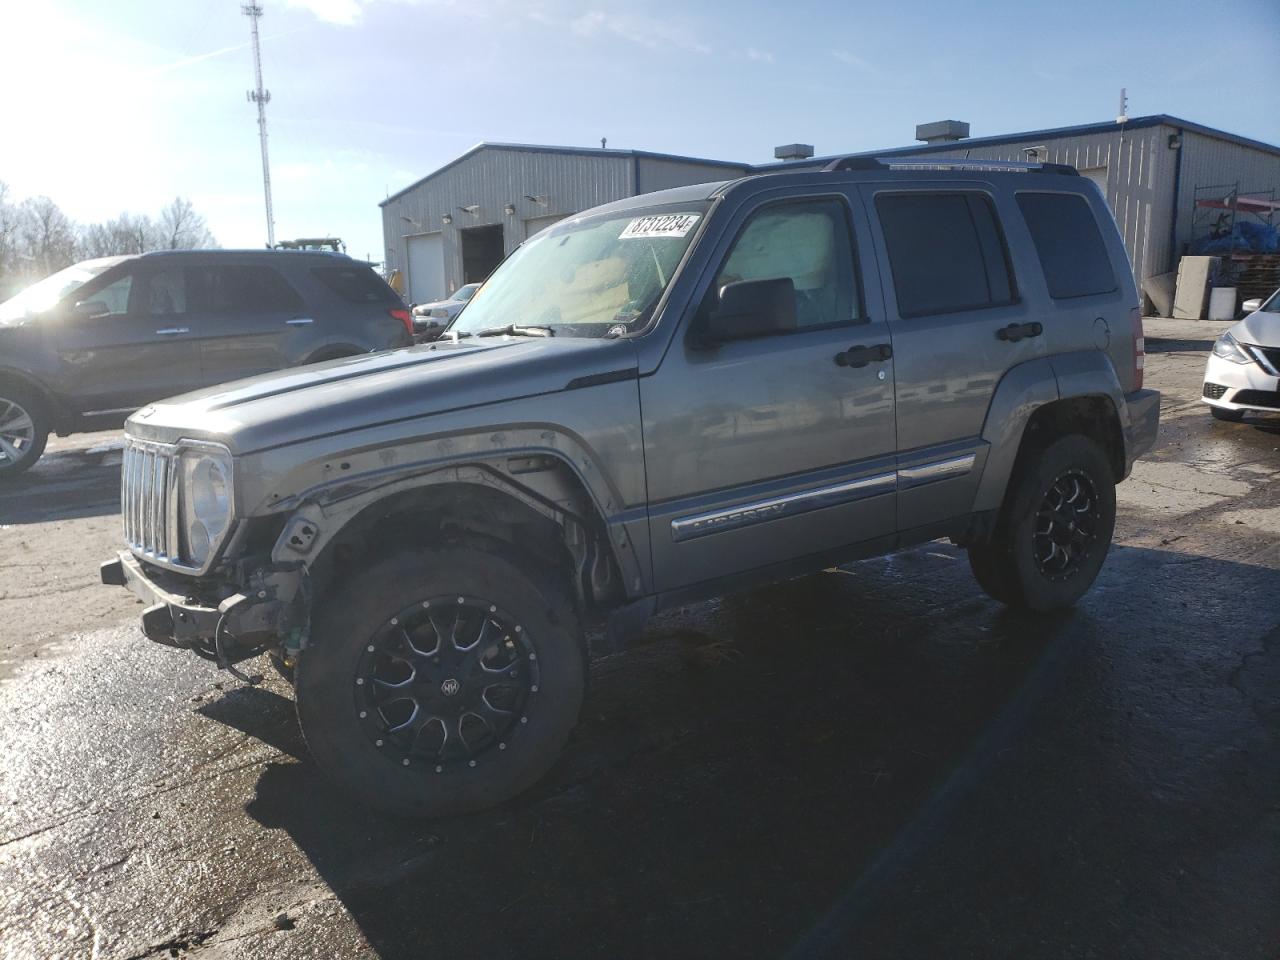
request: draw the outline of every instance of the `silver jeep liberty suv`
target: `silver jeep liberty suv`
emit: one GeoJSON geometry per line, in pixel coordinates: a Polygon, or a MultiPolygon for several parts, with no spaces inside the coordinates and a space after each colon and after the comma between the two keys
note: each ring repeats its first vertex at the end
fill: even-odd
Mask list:
{"type": "Polygon", "coordinates": [[[553,765],[579,714],[588,664],[584,622],[603,621],[603,643],[617,649],[658,609],[947,536],[967,548],[977,583],[1002,604],[1046,613],[1067,608],[1091,586],[1108,552],[1115,519],[1115,488],[1157,436],[1159,395],[1142,387],[1144,353],[1137,294],[1118,231],[1096,186],[1067,166],[842,159],[626,199],[578,214],[524,242],[494,273],[436,342],[234,382],[149,406],[128,421],[122,492],[127,549],[103,566],[103,579],[143,597],[145,635],[227,666],[266,653],[294,683],[300,723],[316,763],[368,803],[405,814],[438,815],[496,804],[531,786],[553,765]]]}

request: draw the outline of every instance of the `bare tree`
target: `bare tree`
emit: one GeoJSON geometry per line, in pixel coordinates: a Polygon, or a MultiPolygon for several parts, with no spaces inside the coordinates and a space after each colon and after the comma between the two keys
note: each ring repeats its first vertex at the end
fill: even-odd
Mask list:
{"type": "Polygon", "coordinates": [[[161,213],[159,224],[159,237],[161,249],[190,249],[217,246],[203,216],[196,213],[190,199],[177,197],[161,213]]]}
{"type": "Polygon", "coordinates": [[[77,261],[77,231],[75,225],[47,195],[25,200],[20,208],[20,224],[22,255],[32,261],[32,266],[44,275],[49,275],[77,261]]]}
{"type": "Polygon", "coordinates": [[[19,221],[18,210],[10,201],[9,189],[6,183],[0,180],[0,300],[5,299],[17,286],[20,262],[19,257],[19,221]]]}
{"type": "Polygon", "coordinates": [[[146,253],[159,248],[160,242],[156,226],[147,215],[135,216],[124,212],[118,217],[101,224],[93,224],[83,230],[81,240],[81,254],[87,258],[146,253]]]}

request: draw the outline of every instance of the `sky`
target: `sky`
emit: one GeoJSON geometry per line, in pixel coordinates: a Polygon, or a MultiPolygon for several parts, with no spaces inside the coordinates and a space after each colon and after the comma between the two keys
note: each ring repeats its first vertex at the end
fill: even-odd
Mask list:
{"type": "MultiPolygon", "coordinates": [[[[277,238],[337,234],[355,256],[383,259],[379,202],[483,140],[572,145],[640,149],[747,162],[771,161],[773,146],[797,141],[814,144],[819,155],[909,145],[916,124],[942,118],[968,121],[974,137],[1115,119],[1121,87],[1128,88],[1130,116],[1164,113],[1280,145],[1280,0],[1079,0],[1071,5],[1034,0],[707,2],[574,0],[261,0],[264,82],[273,97],[267,109],[277,238]]],[[[177,194],[190,197],[222,245],[256,247],[266,240],[256,114],[245,93],[254,85],[248,23],[237,0],[0,0],[0,178],[17,198],[48,194],[76,221],[93,222],[126,212],[155,214],[177,194]]]]}

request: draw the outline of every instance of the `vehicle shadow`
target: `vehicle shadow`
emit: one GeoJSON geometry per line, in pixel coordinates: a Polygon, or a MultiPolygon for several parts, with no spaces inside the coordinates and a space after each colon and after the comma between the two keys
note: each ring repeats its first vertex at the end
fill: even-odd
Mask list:
{"type": "Polygon", "coordinates": [[[0,525],[25,524],[110,515],[120,511],[120,470],[122,455],[122,438],[112,437],[99,442],[66,449],[49,450],[26,472],[14,478],[0,481],[0,525]]]}
{"type": "Polygon", "coordinates": [[[1148,336],[1145,339],[1145,348],[1147,353],[1196,352],[1208,353],[1213,347],[1216,340],[1184,339],[1167,339],[1148,336]]]}
{"type": "MultiPolygon", "coordinates": [[[[777,951],[872,859],[1034,671],[1058,629],[1030,623],[968,594],[960,610],[949,611],[970,625],[939,643],[941,582],[967,576],[952,548],[938,547],[938,557],[899,557],[873,563],[870,576],[829,573],[687,608],[656,619],[636,649],[596,661],[582,723],[557,769],[532,792],[493,811],[436,822],[404,821],[367,810],[333,788],[309,762],[272,764],[261,776],[247,813],[268,829],[284,829],[313,862],[382,957],[553,955],[687,955],[690,944],[716,944],[719,955],[756,955],[763,936],[777,951]],[[932,585],[918,581],[922,573],[946,574],[932,585]]],[[[295,757],[302,752],[296,729],[281,733],[279,696],[258,687],[201,712],[259,736],[295,757]]]]}
{"type": "MultiPolygon", "coordinates": [[[[1088,603],[1061,619],[1021,616],[978,597],[960,550],[932,544],[904,554],[671,612],[656,619],[635,649],[595,661],[582,721],[558,767],[533,791],[492,811],[432,823],[380,815],[341,794],[307,761],[274,763],[261,774],[247,812],[266,829],[284,830],[315,866],[380,957],[709,956],[848,955],[858,924],[878,910],[905,909],[883,892],[946,874],[969,870],[932,850],[954,830],[954,810],[1004,775],[1013,751],[1064,758],[1077,777],[1107,779],[1093,718],[1109,684],[1116,648],[1183,643],[1206,628],[1183,606],[1183,625],[1142,629],[1138,613],[1165,596],[1194,596],[1227,581],[1240,590],[1261,586],[1273,571],[1153,550],[1117,549],[1088,603]],[[1046,702],[1060,701],[1053,715],[1083,711],[1080,723],[1053,733],[1046,702]]],[[[1027,844],[1043,861],[1059,857],[1058,830],[1095,830],[1074,802],[1051,770],[1032,785],[1020,778],[998,789],[1005,845],[1027,844]],[[1025,797],[1046,793],[1063,807],[1024,810],[1025,797]]],[[[262,736],[292,756],[306,758],[284,697],[260,689],[244,691],[240,711],[208,708],[206,715],[262,736]]],[[[1041,864],[1022,862],[1014,851],[983,881],[1012,897],[1041,864]]],[[[1113,819],[1098,841],[1124,851],[1126,833],[1113,819]]],[[[1150,871],[1150,863],[1096,864],[1097,881],[1115,870],[1150,871]]],[[[943,940],[912,940],[910,914],[893,929],[918,947],[943,940]]],[[[971,905],[951,921],[973,925],[971,905]]],[[[1096,888],[1085,869],[1081,889],[1096,888]]]]}

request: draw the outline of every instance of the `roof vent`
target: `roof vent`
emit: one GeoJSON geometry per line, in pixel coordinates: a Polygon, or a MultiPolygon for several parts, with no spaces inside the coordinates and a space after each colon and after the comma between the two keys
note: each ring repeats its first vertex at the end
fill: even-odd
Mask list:
{"type": "Polygon", "coordinates": [[[814,145],[795,143],[775,147],[774,154],[776,159],[785,161],[802,160],[814,157],[814,145]]]}
{"type": "Polygon", "coordinates": [[[915,132],[915,139],[931,144],[957,141],[969,137],[970,131],[970,125],[966,122],[951,120],[945,120],[917,125],[915,132]]]}

